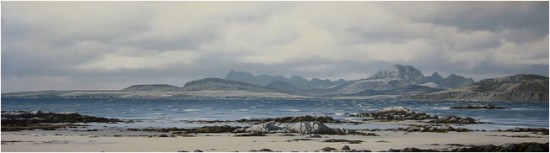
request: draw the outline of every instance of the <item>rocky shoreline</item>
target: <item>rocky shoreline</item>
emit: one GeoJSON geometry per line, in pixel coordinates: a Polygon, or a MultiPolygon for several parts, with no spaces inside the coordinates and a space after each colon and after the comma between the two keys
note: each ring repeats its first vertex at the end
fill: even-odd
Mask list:
{"type": "MultiPolygon", "coordinates": [[[[75,113],[59,113],[35,111],[34,112],[20,111],[2,112],[2,131],[21,132],[40,132],[40,130],[47,130],[55,132],[66,131],[65,133],[81,133],[77,135],[90,135],[89,138],[115,137],[122,138],[131,137],[184,139],[188,137],[203,139],[211,137],[221,137],[230,139],[230,137],[250,139],[257,138],[271,139],[267,142],[292,142],[299,144],[309,142],[309,143],[330,144],[329,146],[309,151],[338,152],[368,152],[372,150],[379,151],[374,149],[357,148],[356,144],[369,144],[374,143],[392,145],[395,137],[405,139],[412,134],[421,136],[422,135],[433,137],[439,134],[449,134],[458,136],[462,133],[485,133],[485,131],[473,130],[453,125],[474,124],[485,124],[468,117],[447,116],[440,117],[422,112],[416,112],[403,107],[387,107],[371,113],[359,113],[353,116],[366,118],[361,122],[352,122],[339,120],[326,116],[296,116],[260,119],[243,119],[232,121],[213,121],[219,123],[242,123],[246,126],[215,125],[192,128],[159,128],[149,127],[145,128],[125,127],[110,129],[105,125],[104,128],[94,129],[87,128],[89,123],[114,123],[131,124],[135,122],[111,118],[107,118],[83,115],[75,113]],[[331,128],[326,124],[368,124],[374,122],[390,124],[402,124],[401,121],[408,121],[405,128],[383,129],[357,129],[331,128]],[[347,144],[342,147],[334,147],[335,144],[347,144]],[[281,141],[279,137],[289,137],[285,141],[281,141]],[[396,132],[403,135],[394,136],[396,132]],[[392,138],[387,140],[381,138],[392,138]],[[107,135],[104,133],[112,133],[107,135]]],[[[493,152],[508,151],[529,152],[548,151],[548,143],[538,143],[525,142],[502,145],[455,145],[446,148],[442,148],[435,145],[427,148],[407,147],[400,149],[391,149],[380,151],[398,152],[436,151],[453,152],[489,151],[493,152]]],[[[521,139],[526,140],[548,138],[548,129],[542,128],[516,128],[490,131],[483,137],[494,137],[510,139],[521,139]]],[[[2,145],[30,143],[26,140],[14,139],[7,140],[2,139],[2,145]]],[[[278,151],[279,149],[271,148],[266,146],[260,149],[243,150],[253,152],[263,152],[278,151]]],[[[58,137],[62,135],[53,134],[58,137]]]]}

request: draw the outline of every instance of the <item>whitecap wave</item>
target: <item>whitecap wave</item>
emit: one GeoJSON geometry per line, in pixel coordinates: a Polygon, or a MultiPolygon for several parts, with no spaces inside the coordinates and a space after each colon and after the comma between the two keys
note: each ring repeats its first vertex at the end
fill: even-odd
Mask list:
{"type": "Polygon", "coordinates": [[[184,109],[185,112],[192,112],[201,111],[201,109],[184,109]]]}

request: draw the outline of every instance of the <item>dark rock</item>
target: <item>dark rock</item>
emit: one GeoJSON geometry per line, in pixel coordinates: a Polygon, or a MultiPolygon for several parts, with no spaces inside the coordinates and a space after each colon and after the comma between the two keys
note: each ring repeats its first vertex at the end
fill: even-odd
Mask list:
{"type": "Polygon", "coordinates": [[[325,148],[320,149],[325,152],[330,152],[338,149],[334,148],[328,147],[323,147],[325,148]]]}
{"type": "Polygon", "coordinates": [[[549,129],[545,128],[517,128],[513,129],[504,130],[502,131],[511,132],[531,132],[540,134],[545,135],[549,135],[549,129]]]}
{"type": "Polygon", "coordinates": [[[512,144],[507,144],[499,146],[489,145],[473,146],[466,148],[460,148],[454,149],[451,151],[456,152],[547,152],[549,151],[548,144],[548,143],[543,144],[539,143],[529,142],[528,143],[512,144]]]}
{"type": "Polygon", "coordinates": [[[409,127],[402,129],[398,129],[402,131],[413,132],[442,132],[442,133],[450,131],[462,132],[466,132],[471,131],[471,130],[464,128],[455,128],[449,125],[443,124],[444,125],[438,124],[428,124],[424,125],[410,126],[409,127]]]}
{"type": "Polygon", "coordinates": [[[491,105],[465,105],[461,106],[457,106],[449,107],[452,109],[506,109],[506,107],[497,106],[491,105]]]}
{"type": "Polygon", "coordinates": [[[263,149],[258,150],[261,152],[274,152],[270,149],[263,148],[263,149]]]}
{"type": "Polygon", "coordinates": [[[166,134],[161,134],[157,137],[170,137],[166,134]]]}
{"type": "Polygon", "coordinates": [[[535,143],[528,145],[528,147],[521,151],[528,152],[548,152],[548,148],[546,148],[546,150],[541,146],[543,145],[537,144],[533,144],[535,143]]]}
{"type": "Polygon", "coordinates": [[[437,123],[454,124],[477,124],[480,122],[478,122],[474,119],[469,117],[463,118],[456,116],[445,116],[445,117],[437,119],[430,121],[430,123],[437,123]]]}
{"type": "Polygon", "coordinates": [[[251,132],[253,133],[239,134],[234,136],[239,137],[254,136],[265,136],[265,134],[261,132],[251,132]]]}
{"type": "Polygon", "coordinates": [[[400,152],[402,150],[396,149],[389,149],[388,152],[400,152]]]}
{"type": "Polygon", "coordinates": [[[201,150],[197,149],[192,152],[204,152],[201,150]]]}
{"type": "Polygon", "coordinates": [[[276,121],[274,122],[284,123],[288,123],[307,122],[315,122],[315,121],[323,123],[341,123],[341,121],[333,119],[332,117],[326,116],[314,116],[304,115],[306,116],[288,117],[275,118],[255,119],[241,119],[236,121],[239,122],[245,122],[262,123],[276,121]]]}
{"type": "Polygon", "coordinates": [[[390,107],[384,108],[372,113],[360,113],[356,115],[352,115],[350,116],[359,117],[366,117],[367,119],[376,120],[419,120],[434,119],[438,119],[438,117],[436,116],[429,115],[425,113],[421,112],[415,112],[401,106],[396,106],[398,107],[390,107]]]}
{"type": "Polygon", "coordinates": [[[111,118],[96,117],[92,116],[83,115],[76,113],[57,113],[49,112],[35,111],[31,112],[25,111],[2,111],[2,117],[1,122],[2,126],[9,125],[28,124],[51,123],[73,123],[84,122],[82,123],[95,122],[108,123],[123,122],[122,120],[111,118]]]}
{"type": "Polygon", "coordinates": [[[348,145],[344,145],[346,146],[343,146],[341,150],[346,151],[352,150],[351,149],[348,145]]]}
{"type": "Polygon", "coordinates": [[[223,133],[232,132],[236,129],[241,128],[239,127],[234,127],[226,125],[222,126],[205,126],[200,128],[196,128],[188,130],[189,133],[223,133]]]}
{"type": "Polygon", "coordinates": [[[364,141],[360,140],[355,140],[339,139],[328,139],[323,141],[324,142],[346,142],[350,144],[358,144],[364,141]]]}
{"type": "Polygon", "coordinates": [[[501,150],[499,151],[502,152],[518,152],[519,148],[518,145],[514,144],[506,144],[504,145],[503,145],[501,150]]]}

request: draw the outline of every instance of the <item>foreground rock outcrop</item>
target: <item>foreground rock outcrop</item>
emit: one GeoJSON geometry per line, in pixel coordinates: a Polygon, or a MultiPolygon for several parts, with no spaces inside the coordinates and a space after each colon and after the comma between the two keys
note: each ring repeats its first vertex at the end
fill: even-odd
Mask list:
{"type": "MultiPolygon", "coordinates": [[[[489,144],[490,145],[483,145],[458,148],[446,151],[447,152],[548,152],[549,150],[549,142],[545,143],[525,142],[527,143],[513,144],[508,144],[497,146],[489,144]]],[[[413,148],[395,149],[391,149],[387,151],[389,152],[439,152],[439,150],[431,149],[422,149],[411,147],[413,148]]]]}
{"type": "Polygon", "coordinates": [[[236,121],[239,122],[244,122],[261,123],[273,121],[281,123],[287,123],[306,122],[312,122],[317,121],[323,123],[341,123],[341,121],[331,118],[333,117],[325,116],[314,116],[304,115],[306,116],[288,117],[273,118],[257,119],[241,119],[236,121]]]}
{"type": "Polygon", "coordinates": [[[237,132],[242,131],[247,132],[251,132],[274,133],[289,133],[310,134],[352,134],[357,133],[353,130],[343,129],[330,128],[321,122],[316,121],[312,122],[308,122],[286,123],[282,123],[271,121],[270,122],[258,124],[253,126],[249,128],[237,129],[239,131],[234,131],[237,132]]]}

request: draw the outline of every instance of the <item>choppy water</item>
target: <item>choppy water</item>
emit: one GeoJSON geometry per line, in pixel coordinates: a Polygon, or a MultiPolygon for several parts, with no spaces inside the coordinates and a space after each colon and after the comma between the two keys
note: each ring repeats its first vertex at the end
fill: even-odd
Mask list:
{"type": "MultiPolygon", "coordinates": [[[[464,117],[470,117],[492,124],[472,125],[468,127],[475,129],[505,129],[517,127],[540,127],[547,128],[549,124],[549,104],[545,102],[451,102],[443,101],[439,102],[425,101],[386,101],[352,100],[313,99],[301,100],[258,100],[236,99],[131,99],[104,99],[84,98],[80,99],[70,98],[2,98],[1,107],[2,111],[25,110],[29,111],[74,112],[87,115],[142,121],[131,126],[176,127],[182,127],[191,126],[181,120],[231,120],[276,117],[310,115],[326,115],[337,119],[354,120],[359,120],[359,118],[349,117],[349,114],[375,111],[381,108],[393,106],[403,106],[414,111],[424,112],[441,116],[448,115],[454,115],[464,117]],[[488,104],[506,107],[510,109],[496,110],[458,110],[448,109],[452,106],[465,105],[468,104],[488,104]]],[[[373,125],[362,125],[368,127],[372,128],[373,125]]]]}

